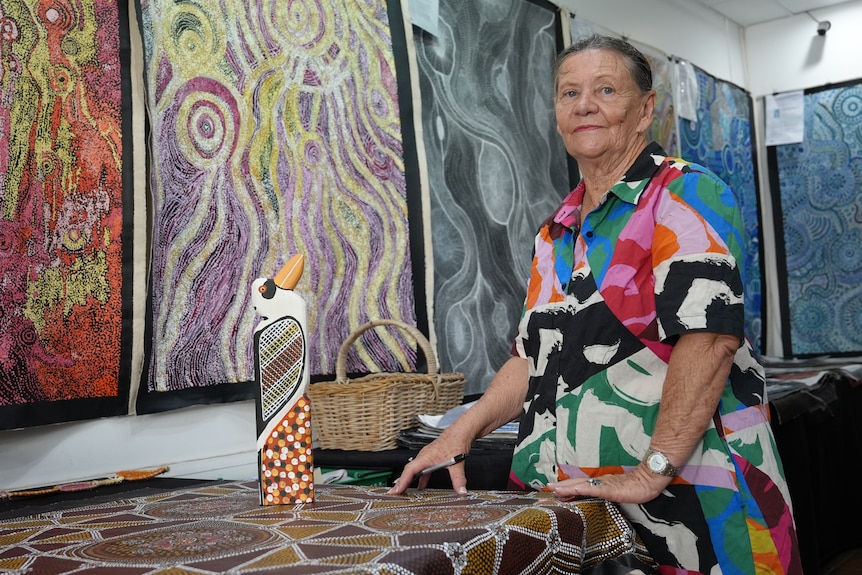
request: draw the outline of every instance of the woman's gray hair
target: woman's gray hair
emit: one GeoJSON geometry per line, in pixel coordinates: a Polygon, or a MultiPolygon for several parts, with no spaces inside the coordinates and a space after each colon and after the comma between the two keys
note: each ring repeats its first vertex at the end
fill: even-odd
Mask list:
{"type": "Polygon", "coordinates": [[[559,83],[559,75],[562,64],[570,55],[587,50],[605,50],[614,52],[623,57],[634,81],[644,95],[652,89],[652,74],[650,64],[643,54],[626,40],[608,36],[594,34],[580,39],[558,54],[553,66],[555,98],[559,83]]]}

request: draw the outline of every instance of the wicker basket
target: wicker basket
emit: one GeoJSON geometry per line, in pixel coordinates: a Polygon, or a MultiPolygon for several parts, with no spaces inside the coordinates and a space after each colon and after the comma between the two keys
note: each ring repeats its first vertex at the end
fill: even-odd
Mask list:
{"type": "Polygon", "coordinates": [[[393,320],[374,320],[363,325],[349,335],[339,350],[336,362],[336,380],[311,384],[307,390],[311,403],[314,440],[318,448],[364,451],[375,451],[397,448],[396,440],[398,432],[413,426],[416,415],[444,413],[462,402],[465,377],[461,372],[439,373],[436,356],[429,342],[419,330],[412,326],[393,320]],[[395,326],[405,331],[413,337],[424,354],[428,367],[428,374],[411,372],[393,373],[376,373],[349,380],[346,375],[346,357],[351,346],[364,331],[382,325],[395,326]]]}

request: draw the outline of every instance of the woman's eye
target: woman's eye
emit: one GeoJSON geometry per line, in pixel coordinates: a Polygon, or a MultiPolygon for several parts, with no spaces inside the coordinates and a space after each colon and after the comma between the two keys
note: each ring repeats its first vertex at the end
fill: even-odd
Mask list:
{"type": "Polygon", "coordinates": [[[602,88],[602,93],[605,95],[609,95],[614,93],[614,89],[611,87],[606,87],[602,88]]]}

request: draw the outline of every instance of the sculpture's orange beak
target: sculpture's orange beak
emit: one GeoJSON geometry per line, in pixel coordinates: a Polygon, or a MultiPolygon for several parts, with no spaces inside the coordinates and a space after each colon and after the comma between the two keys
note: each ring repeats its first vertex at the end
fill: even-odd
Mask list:
{"type": "Polygon", "coordinates": [[[290,258],[274,278],[274,281],[277,286],[283,289],[293,290],[300,279],[304,269],[304,256],[301,254],[296,254],[290,258]]]}

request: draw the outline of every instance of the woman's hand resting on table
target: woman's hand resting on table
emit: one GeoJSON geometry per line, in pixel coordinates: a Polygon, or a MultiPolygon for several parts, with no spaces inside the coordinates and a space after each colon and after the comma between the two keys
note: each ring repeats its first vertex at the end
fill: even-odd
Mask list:
{"type": "Polygon", "coordinates": [[[639,464],[628,473],[604,475],[593,478],[576,478],[548,484],[547,488],[559,498],[568,498],[578,496],[589,496],[602,498],[613,502],[638,504],[647,502],[658,496],[671,482],[673,478],[653,473],[646,469],[643,464],[639,464]]]}
{"type": "MultiPolygon", "coordinates": [[[[471,441],[457,441],[452,437],[441,437],[422,448],[415,458],[408,462],[405,466],[400,477],[396,479],[388,494],[400,494],[407,490],[416,475],[422,470],[452,458],[456,455],[462,453],[469,453],[471,441]]],[[[467,485],[464,462],[460,462],[447,468],[454,491],[459,494],[467,494],[467,485]]],[[[430,474],[419,477],[417,487],[424,490],[430,479],[430,474]]]]}

